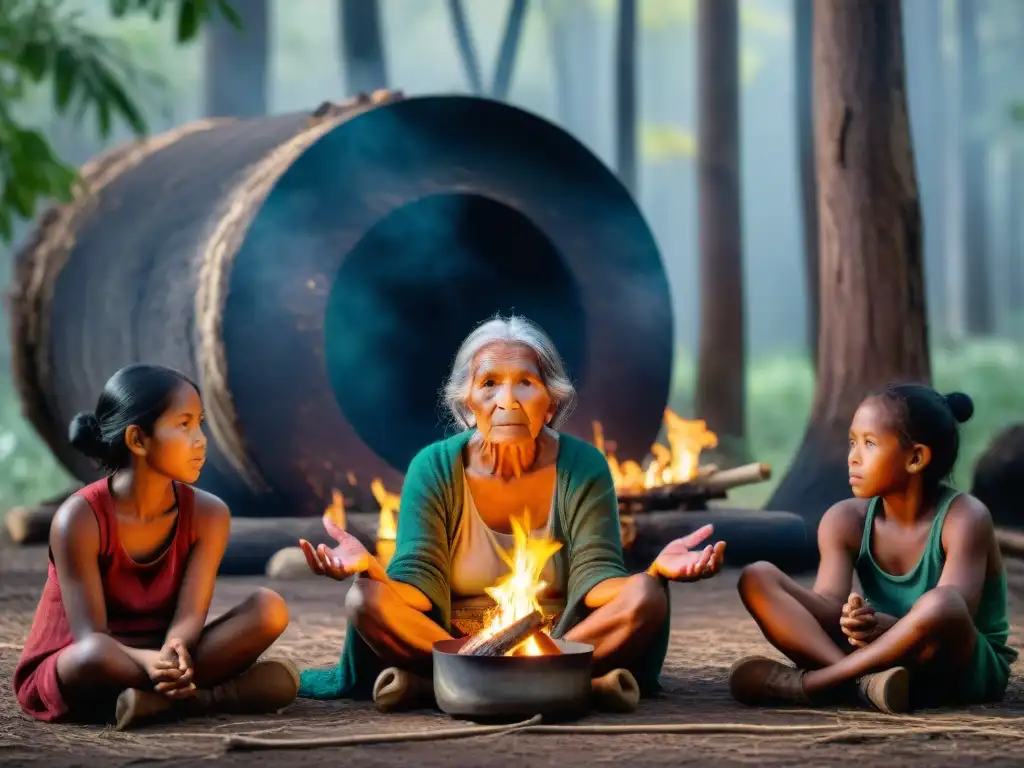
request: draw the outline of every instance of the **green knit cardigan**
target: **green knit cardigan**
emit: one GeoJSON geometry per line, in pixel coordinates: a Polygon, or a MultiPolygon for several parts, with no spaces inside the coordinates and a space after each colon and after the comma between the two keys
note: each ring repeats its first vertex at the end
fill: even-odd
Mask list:
{"type": "MultiPolygon", "coordinates": [[[[606,458],[593,445],[562,433],[556,465],[555,516],[552,535],[565,545],[554,556],[557,580],[567,604],[551,635],[560,637],[590,614],[583,600],[594,587],[607,579],[628,576],[623,559],[616,493],[606,458]]],[[[417,454],[411,461],[402,490],[395,552],[386,570],[389,578],[414,586],[429,598],[432,607],[427,615],[450,633],[451,596],[449,582],[450,561],[463,508],[463,449],[472,435],[471,429],[431,444],[417,454]]],[[[382,669],[381,662],[350,624],[338,664],[331,668],[305,670],[301,675],[300,696],[317,699],[370,699],[375,681],[382,669]]],[[[642,691],[647,695],[659,689],[657,680],[667,651],[669,636],[668,617],[635,672],[642,691]]]]}

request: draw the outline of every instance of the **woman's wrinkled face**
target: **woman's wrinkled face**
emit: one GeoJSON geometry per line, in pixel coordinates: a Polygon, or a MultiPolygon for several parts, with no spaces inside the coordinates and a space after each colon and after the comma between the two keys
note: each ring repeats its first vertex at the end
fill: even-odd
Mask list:
{"type": "Polygon", "coordinates": [[[203,429],[203,407],[198,392],[187,383],[183,383],[176,391],[168,407],[154,425],[152,435],[144,439],[146,460],[154,469],[180,482],[193,483],[197,480],[206,458],[206,439],[203,429]]]}
{"type": "Polygon", "coordinates": [[[495,343],[486,347],[477,354],[473,367],[473,379],[467,404],[475,418],[477,429],[488,443],[511,444],[535,440],[554,414],[555,405],[542,381],[536,354],[528,346],[516,343],[495,343]]]}

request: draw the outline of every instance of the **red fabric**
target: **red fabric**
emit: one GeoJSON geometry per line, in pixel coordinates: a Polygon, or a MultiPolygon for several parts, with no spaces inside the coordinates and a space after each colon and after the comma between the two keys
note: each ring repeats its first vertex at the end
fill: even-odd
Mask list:
{"type": "MultiPolygon", "coordinates": [[[[100,541],[99,565],[107,614],[108,633],[124,644],[139,647],[162,643],[173,616],[187,560],[194,541],[193,511],[195,491],[189,486],[176,483],[178,517],[173,538],[163,553],[155,561],[143,565],[132,561],[120,542],[114,505],[107,477],[77,491],[90,504],[99,525],[100,541]]],[[[51,721],[69,714],[58,684],[57,659],[74,641],[63,603],[57,574],[51,553],[46,583],[22,655],[13,675],[14,692],[23,711],[38,720],[51,721]]]]}

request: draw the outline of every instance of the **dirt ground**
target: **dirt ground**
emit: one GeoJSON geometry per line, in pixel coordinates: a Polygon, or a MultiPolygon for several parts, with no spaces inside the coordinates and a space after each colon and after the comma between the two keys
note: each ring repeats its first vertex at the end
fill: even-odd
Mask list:
{"type": "MultiPolygon", "coordinates": [[[[584,735],[502,734],[451,741],[260,752],[224,752],[223,737],[230,732],[282,738],[437,729],[462,725],[435,711],[383,716],[366,703],[300,701],[279,715],[241,721],[228,718],[184,722],[124,733],[101,727],[43,725],[22,716],[11,693],[11,679],[45,576],[45,548],[15,548],[5,541],[0,551],[0,762],[14,765],[132,765],[152,763],[244,765],[256,760],[265,766],[295,765],[422,766],[592,766],[628,762],[632,765],[678,764],[681,759],[713,765],[900,765],[906,768],[962,765],[983,760],[990,765],[1020,765],[1024,759],[1024,665],[1018,664],[1003,705],[890,718],[867,710],[751,710],[735,704],[728,696],[725,679],[728,666],[742,654],[771,652],[735,595],[736,571],[729,571],[710,581],[673,587],[673,634],[663,680],[665,695],[645,702],[634,716],[591,715],[585,723],[754,723],[775,726],[805,724],[845,726],[841,733],[792,735],[782,732],[716,735],[698,734],[584,735]],[[973,733],[948,733],[944,729],[974,726],[973,733]]],[[[273,651],[304,665],[327,665],[335,662],[345,628],[339,613],[345,585],[314,579],[273,585],[291,604],[292,624],[273,651]]],[[[222,579],[217,586],[213,614],[225,610],[266,580],[222,579]]],[[[1021,647],[1024,603],[1018,593],[1012,597],[1014,646],[1021,647]]]]}

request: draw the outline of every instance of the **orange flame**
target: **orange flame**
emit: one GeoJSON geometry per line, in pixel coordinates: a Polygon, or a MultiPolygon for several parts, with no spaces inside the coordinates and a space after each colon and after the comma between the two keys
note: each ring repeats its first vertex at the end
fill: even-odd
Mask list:
{"type": "MultiPolygon", "coordinates": [[[[495,602],[495,606],[488,615],[483,630],[485,637],[491,637],[499,631],[533,612],[542,610],[538,597],[546,585],[542,578],[542,571],[549,560],[563,545],[547,536],[537,536],[531,535],[529,510],[525,510],[522,520],[514,516],[511,521],[514,543],[511,553],[500,549],[499,554],[510,569],[510,573],[485,591],[495,602]]],[[[544,655],[535,638],[530,638],[515,652],[531,656],[544,655]]]]}
{"type": "Polygon", "coordinates": [[[332,503],[325,508],[324,515],[328,517],[336,525],[344,531],[346,527],[345,499],[341,491],[334,489],[332,491],[332,503]]]}
{"type": "Polygon", "coordinates": [[[602,425],[598,421],[593,422],[595,446],[604,453],[609,464],[616,490],[622,492],[637,492],[666,485],[682,484],[693,480],[700,472],[699,460],[701,452],[718,444],[717,434],[707,429],[705,420],[686,420],[666,408],[664,421],[668,446],[656,442],[651,448],[651,458],[645,470],[637,461],[627,460],[620,463],[612,451],[606,450],[602,425]]]}
{"type": "Polygon", "coordinates": [[[380,508],[380,515],[377,534],[378,540],[395,540],[397,535],[397,516],[400,504],[400,495],[387,491],[381,478],[375,478],[371,483],[371,491],[380,508]]]}

